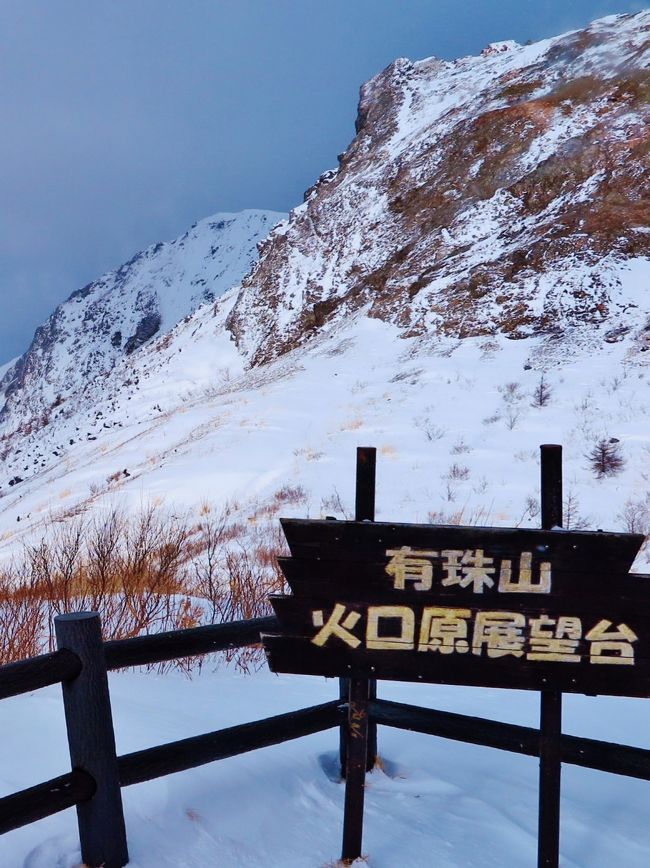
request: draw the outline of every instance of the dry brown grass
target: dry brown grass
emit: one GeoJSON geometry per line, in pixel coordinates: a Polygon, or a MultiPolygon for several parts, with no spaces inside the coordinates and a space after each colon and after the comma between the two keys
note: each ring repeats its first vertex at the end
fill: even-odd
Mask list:
{"type": "MultiPolygon", "coordinates": [[[[133,517],[116,508],[97,518],[78,517],[66,523],[52,523],[40,542],[29,545],[0,575],[0,665],[54,649],[53,617],[64,612],[88,610],[100,612],[105,639],[126,638],[148,633],[269,615],[268,594],[283,590],[284,582],[276,560],[283,553],[282,535],[275,517],[282,507],[303,502],[306,494],[302,489],[285,487],[277,492],[269,503],[254,507],[254,523],[238,521],[232,506],[215,513],[208,504],[201,504],[198,523],[165,513],[160,506],[152,505],[133,517]]],[[[226,657],[246,670],[262,659],[259,648],[246,648],[228,652],[226,657]]],[[[199,661],[186,661],[178,664],[187,670],[199,661]]]]}

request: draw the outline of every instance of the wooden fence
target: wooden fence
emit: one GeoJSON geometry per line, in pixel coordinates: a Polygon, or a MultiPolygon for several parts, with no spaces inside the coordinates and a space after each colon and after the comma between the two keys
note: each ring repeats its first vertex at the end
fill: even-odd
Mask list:
{"type": "MultiPolygon", "coordinates": [[[[99,616],[95,613],[74,613],[55,618],[58,651],[0,667],[0,699],[61,682],[72,768],[69,773],[0,799],[0,835],[76,805],[82,857],[89,868],[121,868],[129,862],[120,788],[340,726],[343,769],[347,776],[344,827],[344,864],[353,860],[348,854],[360,844],[363,804],[357,796],[367,768],[373,764],[377,752],[375,727],[383,725],[540,758],[540,868],[558,865],[560,763],[567,763],[650,781],[650,750],[561,734],[559,697],[543,696],[540,730],[531,728],[377,699],[375,683],[354,680],[351,694],[343,682],[339,700],[119,756],[116,755],[107,672],[128,667],[151,664],[257,644],[261,633],[273,632],[279,625],[274,617],[195,628],[123,640],[102,642],[99,616]],[[350,747],[348,711],[361,689],[371,736],[361,758],[350,747]]],[[[357,451],[357,520],[374,519],[374,449],[357,451]]],[[[542,474],[549,474],[543,505],[545,525],[559,517],[557,463],[545,461],[542,474]]]]}
{"type": "MultiPolygon", "coordinates": [[[[276,626],[272,617],[98,644],[94,662],[63,645],[56,652],[0,667],[0,698],[5,698],[59,682],[63,683],[71,758],[88,753],[83,763],[73,760],[72,772],[0,799],[0,834],[25,825],[77,805],[83,859],[87,865],[120,868],[129,861],[119,789],[173,773],[338,726],[347,718],[347,702],[336,701],[115,757],[110,706],[100,706],[96,698],[91,702],[102,709],[90,729],[88,708],[80,705],[106,676],[106,671],[214,652],[256,643],[260,633],[276,626]],[[79,687],[77,702],[65,697],[79,687]],[[104,744],[104,754],[95,753],[99,742],[104,744]],[[88,680],[85,685],[80,682],[85,667],[88,680]]],[[[378,724],[532,756],[540,756],[540,730],[378,699],[369,702],[370,721],[378,724]]],[[[561,762],[650,781],[650,750],[564,735],[560,739],[561,762]]],[[[62,615],[70,634],[81,636],[99,628],[98,615],[62,615]]]]}

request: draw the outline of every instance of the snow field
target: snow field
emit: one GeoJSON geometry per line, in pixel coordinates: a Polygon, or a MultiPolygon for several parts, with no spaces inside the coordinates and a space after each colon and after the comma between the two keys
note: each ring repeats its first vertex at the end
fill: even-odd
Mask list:
{"type": "MultiPolygon", "coordinates": [[[[122,790],[132,868],[324,868],[335,864],[340,852],[344,787],[335,774],[339,734],[332,730],[122,790]]],[[[363,848],[369,868],[476,868],[533,867],[536,863],[537,763],[535,759],[380,726],[378,743],[383,767],[368,775],[363,848]]],[[[111,674],[110,681],[118,754],[329,700],[336,696],[337,684],[332,680],[299,676],[275,676],[264,670],[246,677],[223,666],[213,673],[209,664],[202,675],[189,680],[181,675],[137,672],[111,674]]],[[[562,864],[568,868],[645,868],[650,857],[650,825],[648,821],[648,783],[564,765],[562,808],[562,864]]],[[[3,737],[0,787],[1,795],[66,772],[68,763],[62,703],[58,688],[51,688],[2,702],[3,737]]],[[[379,683],[381,697],[531,726],[538,723],[538,695],[528,692],[379,683]]],[[[650,748],[650,703],[640,700],[565,696],[565,732],[650,748]]],[[[79,861],[75,811],[70,810],[2,837],[0,853],[2,868],[73,868],[79,861]]]]}

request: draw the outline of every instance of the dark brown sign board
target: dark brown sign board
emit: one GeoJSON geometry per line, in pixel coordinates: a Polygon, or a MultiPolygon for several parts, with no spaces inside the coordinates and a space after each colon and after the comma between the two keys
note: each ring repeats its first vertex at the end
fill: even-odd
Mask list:
{"type": "Polygon", "coordinates": [[[282,526],[292,555],[279,561],[292,593],[270,597],[282,631],[262,638],[270,667],[277,672],[479,686],[650,697],[650,577],[630,575],[629,570],[643,542],[643,535],[555,530],[538,530],[282,519],[282,526]]]}

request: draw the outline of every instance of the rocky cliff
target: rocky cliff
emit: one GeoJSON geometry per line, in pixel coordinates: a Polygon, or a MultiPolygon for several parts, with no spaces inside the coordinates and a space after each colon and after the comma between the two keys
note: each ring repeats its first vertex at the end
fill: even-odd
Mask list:
{"type": "Polygon", "coordinates": [[[402,335],[435,344],[442,335],[460,338],[500,333],[514,339],[540,334],[555,339],[565,336],[597,343],[635,332],[637,349],[646,350],[645,313],[628,291],[628,271],[650,255],[650,12],[599,20],[587,29],[525,47],[508,42],[489,46],[481,55],[452,61],[399,59],[362,88],[354,139],[336,170],[324,174],[285,226],[264,244],[259,262],[245,281],[227,324],[239,346],[253,364],[263,363],[309,340],[316,333],[361,310],[398,326],[402,335]]]}

